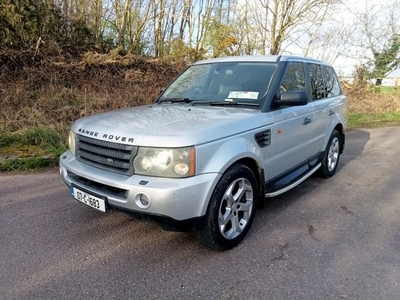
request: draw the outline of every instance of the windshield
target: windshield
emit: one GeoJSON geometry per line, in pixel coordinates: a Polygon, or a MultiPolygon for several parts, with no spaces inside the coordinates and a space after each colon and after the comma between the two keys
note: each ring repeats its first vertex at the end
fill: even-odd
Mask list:
{"type": "Polygon", "coordinates": [[[277,67],[275,63],[249,62],[239,62],[229,63],[225,62],[223,63],[215,63],[195,65],[191,66],[183,73],[167,88],[159,99],[159,101],[176,100],[182,100],[182,102],[197,101],[238,101],[248,103],[254,103],[263,98],[268,90],[271,80],[277,67]]]}

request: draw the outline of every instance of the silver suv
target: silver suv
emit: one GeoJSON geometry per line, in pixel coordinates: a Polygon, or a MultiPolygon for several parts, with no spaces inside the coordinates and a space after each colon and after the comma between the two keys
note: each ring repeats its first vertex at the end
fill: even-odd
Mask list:
{"type": "Polygon", "coordinates": [[[347,118],[346,100],[335,72],[331,66],[320,61],[298,57],[284,56],[250,56],[246,57],[228,57],[197,62],[190,66],[163,91],[154,104],[145,106],[113,111],[80,119],[73,124],[69,136],[69,150],[60,156],[60,174],[69,187],[73,198],[101,212],[116,208],[125,210],[141,218],[156,221],[166,230],[192,230],[201,242],[212,249],[229,249],[239,244],[250,229],[257,207],[262,207],[265,197],[272,197],[290,190],[316,172],[325,177],[331,177],[337,169],[340,155],[344,147],[347,118]]]}

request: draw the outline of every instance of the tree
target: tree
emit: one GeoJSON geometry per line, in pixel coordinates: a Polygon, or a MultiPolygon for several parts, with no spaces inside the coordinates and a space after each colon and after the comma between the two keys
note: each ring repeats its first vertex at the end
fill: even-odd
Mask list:
{"type": "Polygon", "coordinates": [[[39,39],[46,40],[46,39],[57,40],[59,35],[61,16],[59,11],[52,1],[17,0],[3,0],[0,5],[0,45],[14,47],[28,47],[34,45],[39,39]]]}
{"type": "MultiPolygon", "coordinates": [[[[259,42],[260,40],[257,32],[259,32],[259,28],[257,25],[256,19],[253,17],[251,4],[253,0],[245,0],[245,2],[239,1],[241,2],[236,3],[236,7],[234,9],[234,18],[235,22],[232,26],[235,30],[235,36],[237,40],[238,46],[237,45],[238,54],[243,55],[248,55],[262,53],[261,49],[265,49],[265,47],[261,47],[259,42]]],[[[258,14],[254,15],[258,17],[258,14]]]]}
{"type": "Polygon", "coordinates": [[[400,1],[396,0],[387,4],[378,5],[378,4],[367,3],[366,7],[360,12],[356,14],[356,18],[360,25],[358,35],[359,33],[358,47],[364,50],[363,54],[360,59],[364,60],[363,66],[368,70],[367,79],[377,78],[377,85],[381,79],[400,66],[400,16],[398,12],[400,9],[400,1]]]}
{"type": "Polygon", "coordinates": [[[323,21],[305,25],[300,27],[298,31],[292,34],[295,38],[294,44],[298,49],[302,51],[302,55],[306,57],[311,57],[325,61],[334,64],[339,57],[343,59],[351,57],[353,56],[352,49],[353,25],[349,24],[347,20],[343,20],[338,16],[332,16],[332,11],[328,14],[333,18],[331,19],[327,18],[323,21]]]}
{"type": "Polygon", "coordinates": [[[261,54],[266,54],[267,50],[271,54],[279,54],[283,49],[285,42],[290,42],[291,38],[291,34],[301,26],[310,22],[314,23],[323,22],[327,15],[326,13],[329,8],[339,3],[340,0],[258,0],[257,4],[252,6],[252,12],[253,16],[257,21],[259,29],[258,34],[262,44],[261,54]]]}
{"type": "Polygon", "coordinates": [[[234,34],[234,28],[228,25],[222,24],[218,18],[215,18],[211,23],[210,27],[205,39],[208,47],[210,48],[209,51],[212,57],[229,56],[238,54],[237,48],[238,42],[234,34]]]}
{"type": "Polygon", "coordinates": [[[373,65],[374,63],[373,69],[370,73],[370,78],[377,78],[377,84],[381,84],[381,79],[400,66],[400,35],[396,34],[390,39],[389,44],[384,46],[384,47],[381,51],[373,52],[373,65]]]}

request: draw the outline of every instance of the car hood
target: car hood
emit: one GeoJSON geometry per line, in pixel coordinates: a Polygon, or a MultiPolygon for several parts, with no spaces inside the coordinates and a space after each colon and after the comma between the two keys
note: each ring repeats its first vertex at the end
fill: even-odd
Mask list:
{"type": "Polygon", "coordinates": [[[155,105],[131,108],[113,111],[87,117],[78,120],[73,124],[72,129],[76,133],[98,139],[141,146],[168,147],[180,147],[192,145],[198,145],[250,130],[261,126],[261,118],[256,116],[264,115],[259,110],[231,107],[190,106],[178,104],[155,105]]]}

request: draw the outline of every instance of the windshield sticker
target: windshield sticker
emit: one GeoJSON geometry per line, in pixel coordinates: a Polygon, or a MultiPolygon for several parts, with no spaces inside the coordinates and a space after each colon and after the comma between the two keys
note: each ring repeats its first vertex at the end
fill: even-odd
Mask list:
{"type": "Polygon", "coordinates": [[[238,91],[231,91],[228,96],[228,98],[237,98],[240,92],[238,91]]]}
{"type": "Polygon", "coordinates": [[[228,98],[239,99],[258,99],[259,92],[243,91],[231,91],[228,96],[228,98]]]}

